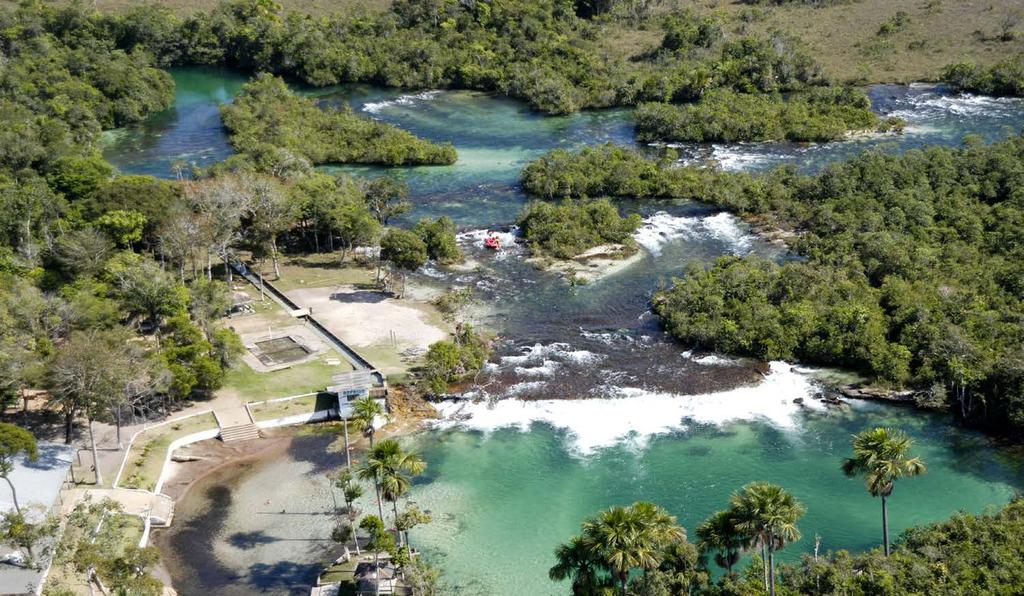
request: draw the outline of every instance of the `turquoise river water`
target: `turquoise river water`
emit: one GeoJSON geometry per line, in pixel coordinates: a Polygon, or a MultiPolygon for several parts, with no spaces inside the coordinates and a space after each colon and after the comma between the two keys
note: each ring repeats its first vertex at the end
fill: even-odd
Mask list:
{"type": "MultiPolygon", "coordinates": [[[[789,488],[807,507],[802,540],[786,549],[784,558],[793,559],[813,548],[816,534],[823,549],[868,549],[879,542],[879,503],[838,470],[852,434],[869,426],[894,425],[909,432],[930,469],[925,477],[899,484],[891,504],[892,529],[943,519],[958,510],[978,511],[1005,503],[1024,483],[1022,461],[979,434],[952,426],[946,417],[897,407],[855,402],[845,410],[829,410],[818,401],[820,372],[773,362],[768,369],[713,354],[695,354],[665,338],[647,309],[651,292],[694,261],[705,262],[725,254],[759,253],[784,259],[779,249],[760,241],[736,218],[695,203],[624,201],[621,208],[642,214],[645,224],[636,237],[643,250],[638,262],[596,283],[576,288],[523,262],[525,252],[511,243],[494,255],[481,247],[486,229],[510,225],[526,200],[516,183],[521,166],[551,148],[611,142],[635,146],[628,109],[608,110],[563,117],[541,117],[515,101],[473,92],[432,92],[409,94],[362,86],[309,91],[327,105],[346,102],[357,110],[435,140],[454,142],[460,157],[454,166],[386,169],[363,167],[324,168],[360,176],[395,176],[409,182],[416,208],[403,221],[449,214],[460,228],[460,242],[475,267],[454,272],[427,265],[416,277],[420,287],[471,286],[486,305],[475,318],[502,337],[497,355],[473,392],[483,399],[474,404],[442,405],[445,421],[408,439],[430,464],[410,498],[433,513],[434,522],[413,532],[414,543],[442,566],[448,581],[465,594],[556,594],[568,591],[546,579],[553,548],[576,532],[582,519],[603,507],[645,499],[665,505],[688,529],[723,505],[731,492],[751,480],[770,480],[789,488]]],[[[969,133],[991,141],[1022,130],[1024,103],[956,94],[931,86],[877,86],[869,89],[876,111],[908,119],[906,134],[824,145],[762,144],[678,147],[684,161],[714,162],[726,169],[758,170],[789,162],[809,171],[868,148],[899,152],[931,144],[957,145],[969,133]]],[[[216,107],[236,94],[245,77],[228,71],[189,69],[176,71],[176,105],[136,127],[107,135],[104,155],[123,171],[170,177],[174,161],[209,164],[231,154],[216,107]]],[[[256,548],[235,553],[249,566],[233,564],[237,582],[264,592],[290,592],[268,570],[284,564],[279,555],[256,548]]],[[[218,591],[209,557],[184,557],[170,570],[182,594],[218,591]]],[[[223,520],[183,513],[169,541],[181,548],[197,533],[216,543],[223,520]]],[[[291,590],[310,580],[323,548],[288,552],[291,590]]],[[[197,491],[183,511],[231,507],[228,496],[197,491]]],[[[323,536],[323,519],[289,521],[291,532],[323,536]]],[[[302,482],[310,472],[291,467],[297,475],[282,482],[302,482]]],[[[262,485],[270,502],[284,488],[262,485]]]]}

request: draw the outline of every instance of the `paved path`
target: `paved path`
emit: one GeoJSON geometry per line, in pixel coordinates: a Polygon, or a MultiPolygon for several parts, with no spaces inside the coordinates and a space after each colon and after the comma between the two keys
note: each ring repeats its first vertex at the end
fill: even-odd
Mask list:
{"type": "Polygon", "coordinates": [[[216,417],[221,428],[228,428],[252,424],[253,423],[246,406],[230,406],[218,407],[215,411],[216,417]]]}

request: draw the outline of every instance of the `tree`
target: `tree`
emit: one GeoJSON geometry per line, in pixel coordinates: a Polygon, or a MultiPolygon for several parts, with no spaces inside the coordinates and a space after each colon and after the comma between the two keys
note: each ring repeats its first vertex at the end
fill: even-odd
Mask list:
{"type": "Polygon", "coordinates": [[[771,595],[775,595],[774,553],[800,538],[800,533],[795,523],[802,517],[806,510],[791,494],[781,487],[767,482],[754,482],[745,486],[731,497],[730,506],[736,528],[749,537],[751,546],[758,547],[767,554],[765,567],[767,587],[771,595]]]}
{"type": "Polygon", "coordinates": [[[736,526],[732,511],[724,510],[716,513],[697,526],[696,533],[699,539],[698,546],[704,552],[716,551],[715,558],[715,563],[721,567],[726,568],[729,574],[732,574],[733,567],[739,560],[741,551],[745,544],[745,537],[736,526]]]}
{"type": "Polygon", "coordinates": [[[0,540],[7,544],[25,549],[28,555],[27,566],[32,567],[35,563],[35,548],[39,543],[55,537],[59,529],[60,519],[53,515],[49,515],[44,511],[35,511],[31,519],[19,511],[8,511],[0,515],[0,540]]]}
{"type": "Polygon", "coordinates": [[[173,316],[184,311],[188,301],[188,290],[150,258],[129,254],[124,260],[119,257],[112,260],[112,275],[116,289],[116,296],[127,312],[140,317],[140,322],[148,321],[159,327],[163,318],[173,316]]]}
{"type": "Polygon", "coordinates": [[[362,529],[368,534],[369,540],[366,546],[374,552],[374,564],[375,574],[377,581],[375,582],[376,594],[380,593],[379,571],[380,567],[379,562],[379,556],[380,552],[392,552],[396,551],[396,547],[393,537],[386,531],[384,522],[381,517],[370,515],[363,518],[359,526],[362,529]]]}
{"type": "Polygon", "coordinates": [[[357,556],[360,552],[360,548],[357,535],[355,522],[358,518],[359,510],[354,507],[355,501],[363,495],[363,488],[356,480],[356,478],[350,468],[344,468],[339,473],[338,477],[335,482],[335,486],[343,491],[343,496],[346,506],[345,514],[348,521],[351,537],[355,545],[357,556]]]}
{"type": "Polygon", "coordinates": [[[145,215],[135,210],[113,210],[104,213],[95,220],[95,224],[108,235],[111,240],[119,246],[125,247],[131,250],[134,243],[142,239],[146,221],[145,215]]]}
{"type": "Polygon", "coordinates": [[[462,254],[457,244],[456,237],[456,227],[453,221],[446,215],[433,221],[422,219],[416,224],[414,231],[425,243],[429,257],[439,263],[445,264],[455,262],[462,258],[462,254]]]}
{"type": "Polygon", "coordinates": [[[339,201],[330,208],[328,215],[332,234],[337,236],[342,245],[342,251],[341,260],[344,261],[348,252],[357,246],[369,244],[375,241],[380,232],[380,225],[367,208],[355,200],[345,199],[339,201]]]}
{"type": "Polygon", "coordinates": [[[425,264],[428,258],[427,246],[417,234],[408,230],[392,228],[388,230],[381,241],[380,254],[380,259],[403,271],[403,280],[405,276],[405,272],[414,271],[425,264]]]}
{"type": "Polygon", "coordinates": [[[352,415],[351,420],[357,423],[362,433],[369,438],[371,450],[374,446],[374,437],[376,429],[375,424],[378,417],[386,417],[386,411],[379,401],[371,397],[368,396],[355,400],[352,405],[352,415]]]}
{"type": "Polygon", "coordinates": [[[16,512],[20,515],[22,511],[19,504],[14,484],[10,479],[10,475],[14,467],[14,459],[23,453],[28,461],[36,461],[38,457],[38,451],[35,437],[29,431],[9,423],[0,423],[0,475],[8,484],[11,490],[12,498],[16,512]]]}
{"type": "Polygon", "coordinates": [[[887,502],[893,491],[895,481],[900,478],[917,476],[926,473],[926,466],[920,458],[908,456],[913,441],[901,431],[887,428],[877,428],[863,431],[853,437],[853,456],[844,460],[842,464],[842,471],[848,476],[863,476],[868,492],[875,497],[881,497],[884,552],[887,557],[890,553],[887,502]]]}
{"type": "Polygon", "coordinates": [[[399,498],[408,493],[412,485],[412,478],[425,470],[426,464],[418,454],[403,450],[398,441],[394,439],[384,439],[373,448],[369,459],[380,461],[379,471],[380,493],[384,500],[392,503],[398,545],[403,546],[403,538],[399,529],[399,517],[397,505],[399,498]]]}
{"type": "Polygon", "coordinates": [[[74,418],[82,413],[87,417],[96,476],[96,484],[103,484],[93,426],[93,422],[99,417],[108,413],[112,404],[122,396],[131,377],[132,367],[124,330],[75,332],[65,344],[61,346],[49,368],[50,403],[58,408],[65,416],[65,441],[70,444],[72,437],[74,418]]]}
{"type": "MultiPolygon", "coordinates": [[[[405,452],[396,439],[386,439],[373,447],[363,466],[358,473],[360,478],[374,482],[378,503],[378,511],[382,520],[384,519],[382,502],[386,500],[392,503],[396,526],[398,517],[397,500],[411,488],[411,477],[420,473],[425,469],[426,464],[417,454],[405,452]]],[[[400,535],[398,543],[402,544],[400,535]]]]}
{"type": "Polygon", "coordinates": [[[365,202],[370,211],[381,225],[386,226],[391,218],[407,213],[413,208],[409,198],[409,188],[405,183],[397,181],[387,176],[382,176],[367,183],[365,187],[365,202]]]}
{"type": "Polygon", "coordinates": [[[674,543],[685,540],[685,530],[676,524],[675,518],[656,505],[645,502],[638,502],[627,507],[617,506],[605,510],[582,525],[582,539],[593,555],[600,560],[619,584],[622,595],[626,595],[630,571],[637,567],[648,570],[657,568],[663,561],[665,550],[674,543]]]}
{"type": "Polygon", "coordinates": [[[95,229],[90,227],[72,231],[62,235],[57,240],[54,253],[55,260],[73,277],[98,275],[113,254],[114,248],[112,243],[106,236],[95,229]]]}
{"type": "Polygon", "coordinates": [[[568,579],[572,579],[572,588],[574,596],[588,596],[593,593],[600,584],[599,573],[603,564],[596,558],[594,553],[581,536],[574,536],[569,542],[558,546],[554,552],[557,563],[549,569],[549,578],[553,581],[559,582],[568,579]]]}
{"type": "Polygon", "coordinates": [[[242,217],[249,209],[250,196],[238,181],[237,177],[230,175],[224,175],[185,184],[185,198],[195,213],[200,236],[206,246],[207,258],[206,269],[208,278],[212,278],[212,254],[218,254],[224,263],[227,282],[231,282],[230,258],[232,245],[238,240],[238,231],[242,217]]]}
{"type": "Polygon", "coordinates": [[[406,508],[396,519],[396,529],[400,534],[404,532],[406,550],[408,557],[412,559],[410,542],[409,537],[409,531],[416,526],[432,522],[432,516],[427,512],[423,511],[413,504],[409,504],[406,508]]]}
{"type": "Polygon", "coordinates": [[[276,278],[280,278],[281,273],[277,240],[279,235],[292,227],[295,223],[298,216],[298,206],[277,180],[268,176],[252,174],[243,176],[240,181],[244,189],[248,194],[249,221],[244,230],[254,245],[266,245],[269,249],[276,278]]]}

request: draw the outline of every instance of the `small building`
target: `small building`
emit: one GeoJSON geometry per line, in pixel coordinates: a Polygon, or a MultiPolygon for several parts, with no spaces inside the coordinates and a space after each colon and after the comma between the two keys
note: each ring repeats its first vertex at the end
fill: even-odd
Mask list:
{"type": "MultiPolygon", "coordinates": [[[[340,418],[347,418],[351,416],[352,410],[351,402],[364,397],[371,396],[375,398],[386,408],[385,393],[381,391],[382,384],[380,372],[373,370],[358,370],[333,376],[331,384],[325,391],[336,395],[338,402],[338,410],[340,418]]],[[[384,387],[386,392],[386,383],[384,387]]]]}
{"type": "Polygon", "coordinates": [[[360,595],[389,594],[395,594],[398,582],[396,566],[389,561],[381,561],[377,569],[373,561],[359,563],[355,570],[353,578],[356,585],[356,593],[360,595]]]}

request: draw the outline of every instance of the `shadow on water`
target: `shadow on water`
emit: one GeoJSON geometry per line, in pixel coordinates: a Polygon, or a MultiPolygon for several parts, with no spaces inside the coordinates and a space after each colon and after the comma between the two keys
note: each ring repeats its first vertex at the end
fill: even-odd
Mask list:
{"type": "Polygon", "coordinates": [[[339,452],[331,446],[337,439],[337,435],[333,433],[329,434],[324,433],[308,434],[303,433],[295,436],[290,443],[288,449],[288,456],[296,462],[303,462],[312,464],[312,468],[305,474],[310,475],[323,475],[337,470],[344,461],[343,448],[339,452]]]}
{"type": "Polygon", "coordinates": [[[209,487],[203,494],[206,512],[196,516],[189,520],[179,520],[166,537],[166,541],[173,553],[172,572],[176,589],[182,594],[195,594],[208,593],[225,588],[235,583],[239,578],[235,572],[219,563],[213,554],[217,536],[223,527],[232,503],[230,487],[218,485],[209,487]]]}
{"type": "Polygon", "coordinates": [[[257,563],[248,568],[250,583],[259,587],[259,592],[279,594],[307,595],[321,568],[320,564],[305,564],[289,561],[282,561],[271,564],[257,563]]]}

